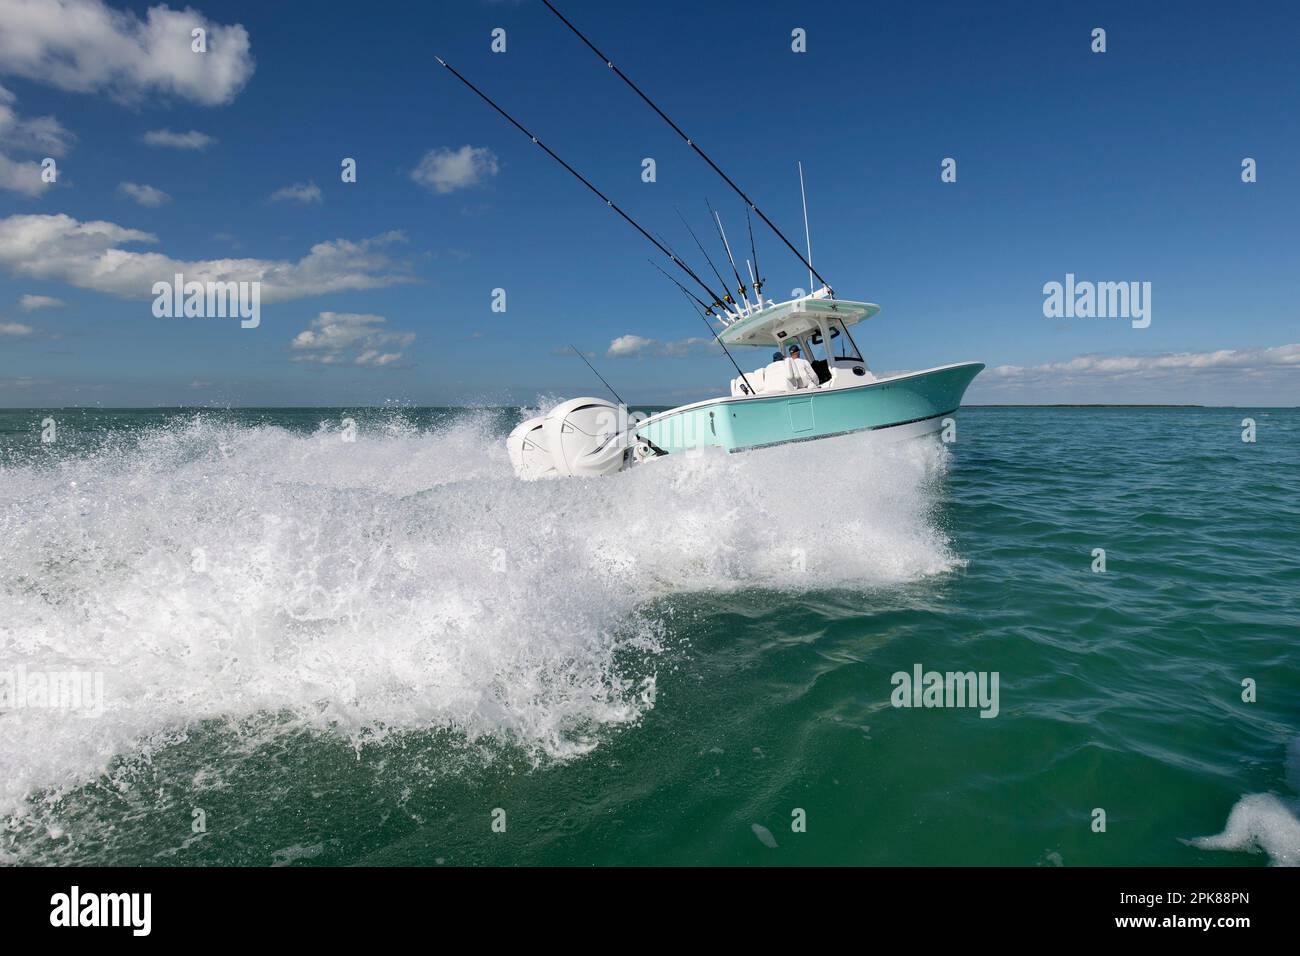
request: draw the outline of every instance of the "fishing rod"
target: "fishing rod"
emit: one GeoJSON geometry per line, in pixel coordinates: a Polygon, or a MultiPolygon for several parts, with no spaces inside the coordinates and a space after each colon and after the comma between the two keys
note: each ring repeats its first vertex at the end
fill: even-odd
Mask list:
{"type": "MultiPolygon", "coordinates": [[[[723,288],[725,294],[726,288],[725,281],[718,271],[711,258],[700,242],[697,236],[677,207],[673,207],[708,263],[723,288]]],[[[728,302],[733,301],[728,298],[728,302]]]]}
{"type": "Polygon", "coordinates": [[[726,354],[742,379],[750,394],[754,394],[754,390],[732,355],[708,321],[708,316],[714,315],[713,311],[681,284],[677,279],[666,272],[651,260],[647,260],[663,275],[675,284],[690,300],[694,300],[703,309],[702,316],[710,332],[726,354]]]}
{"type": "Polygon", "coordinates": [[[435,55],[435,59],[458,79],[582,183],[679,267],[715,300],[719,298],[700,278],[693,270],[656,239],[587,179],[516,120],[500,106],[443,59],[435,55]]]}
{"type": "Polygon", "coordinates": [[[760,308],[762,304],[762,299],[761,295],[762,281],[758,263],[755,244],[752,229],[752,221],[748,207],[746,209],[747,225],[751,247],[752,265],[751,282],[758,296],[760,308]]]}
{"type": "Polygon", "coordinates": [[[613,388],[582,354],[574,345],[570,344],[570,347],[587,366],[614,396],[621,406],[627,407],[625,403],[613,388]]]}
{"type": "MultiPolygon", "coordinates": [[[[714,295],[712,296],[713,300],[711,305],[706,305],[693,294],[695,293],[691,293],[692,297],[701,302],[701,305],[705,307],[711,315],[717,315],[711,310],[715,309],[719,309],[723,312],[729,315],[731,314],[723,300],[714,295]]],[[[664,248],[668,249],[670,253],[675,254],[671,245],[661,234],[657,233],[655,235],[657,240],[662,244],[664,248]]],[[[719,314],[719,319],[725,322],[719,314]]],[[[725,282],[723,286],[725,292],[725,282]]],[[[731,300],[728,299],[725,301],[729,302],[731,300]]],[[[647,260],[650,261],[653,263],[653,260],[647,260]]]]}
{"type": "Polygon", "coordinates": [[[702,301],[693,293],[684,286],[674,277],[665,271],[656,263],[650,259],[646,260],[666,278],[672,282],[688,296],[697,303],[707,316],[716,316],[712,307],[702,301]]]}
{"type": "Polygon", "coordinates": [[[747,289],[739,274],[735,261],[720,220],[718,213],[714,211],[706,198],[706,204],[715,222],[719,236],[723,244],[735,276],[741,297],[747,300],[747,289]]]}
{"type": "MultiPolygon", "coordinates": [[[[715,341],[718,343],[733,365],[744,383],[744,385],[750,395],[756,394],[755,393],[747,378],[734,358],[711,325],[710,325],[706,316],[701,315],[702,321],[704,321],[715,341]]],[[[682,292],[687,292],[684,288],[682,292]]]]}
{"type": "Polygon", "coordinates": [[[798,249],[771,220],[701,148],[607,57],[548,0],[541,1],[553,13],[600,59],[612,70],[653,110],[726,182],[787,246],[830,292],[833,299],[835,295],[828,282],[813,268],[811,264],[798,249]]]}

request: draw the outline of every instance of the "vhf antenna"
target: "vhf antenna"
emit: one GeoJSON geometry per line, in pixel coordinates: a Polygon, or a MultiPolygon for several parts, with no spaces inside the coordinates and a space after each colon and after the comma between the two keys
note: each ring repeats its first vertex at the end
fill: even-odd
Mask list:
{"type": "Polygon", "coordinates": [[[798,165],[805,230],[808,253],[807,261],[809,272],[809,293],[811,296],[813,282],[814,270],[812,264],[812,254],[804,180],[801,160],[798,165]]]}

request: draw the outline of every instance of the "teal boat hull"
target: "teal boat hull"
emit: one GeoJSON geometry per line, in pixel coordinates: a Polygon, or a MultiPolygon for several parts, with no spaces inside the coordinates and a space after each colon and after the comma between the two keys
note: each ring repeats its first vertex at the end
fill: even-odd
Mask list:
{"type": "Polygon", "coordinates": [[[956,413],[971,381],[985,366],[980,363],[963,363],[890,378],[858,386],[717,399],[670,410],[643,421],[634,432],[657,454],[672,454],[716,446],[732,452],[863,431],[898,430],[899,438],[941,429],[943,419],[956,413]]]}

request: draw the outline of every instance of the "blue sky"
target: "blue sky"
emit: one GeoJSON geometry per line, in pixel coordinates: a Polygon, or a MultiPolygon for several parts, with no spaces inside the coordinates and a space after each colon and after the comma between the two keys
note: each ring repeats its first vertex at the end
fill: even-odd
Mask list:
{"type": "MultiPolygon", "coordinates": [[[[712,347],[681,294],[647,264],[652,247],[433,61],[442,55],[679,252],[695,251],[673,208],[679,205],[714,254],[704,200],[713,202],[735,240],[744,235],[743,205],[709,169],[538,2],[197,4],[195,12],[97,0],[35,0],[0,0],[0,406],[234,404],[515,403],[601,391],[565,345],[575,342],[630,401],[670,404],[724,392],[731,365],[712,347]],[[253,330],[229,319],[155,318],[150,287],[177,260],[206,274],[263,279],[262,325],[253,330]],[[29,177],[46,155],[57,161],[58,182],[37,186],[29,177]],[[189,51],[190,24],[208,28],[208,54],[189,51]],[[649,340],[627,355],[609,354],[623,335],[649,340]],[[357,183],[340,182],[342,158],[357,159],[357,183]],[[656,159],[657,182],[641,182],[643,158],[656,159]],[[506,53],[490,52],[495,27],[506,30],[506,53]],[[506,289],[506,312],[492,312],[492,289],[506,289]]],[[[1300,14],[1292,4],[1102,3],[700,3],[563,0],[561,8],[708,151],[793,240],[803,235],[795,161],[806,167],[815,262],[843,297],[879,302],[883,311],[855,335],[877,373],[974,359],[988,363],[968,402],[1184,402],[1293,405],[1300,403],[1300,80],[1295,57],[1300,14]],[[1044,318],[1043,286],[1070,273],[1081,280],[1151,282],[1151,326],[1138,330],[1126,319],[1044,318]],[[1241,182],[1242,158],[1257,160],[1258,182],[1241,182]],[[943,158],[957,160],[957,182],[940,182],[943,158]],[[807,30],[807,53],[791,52],[793,28],[807,30]],[[1090,51],[1092,28],[1106,29],[1106,53],[1090,51]]],[[[756,224],[765,291],[779,298],[808,282],[799,261],[756,224]]],[[[738,353],[747,368],[768,357],[738,353]]]]}

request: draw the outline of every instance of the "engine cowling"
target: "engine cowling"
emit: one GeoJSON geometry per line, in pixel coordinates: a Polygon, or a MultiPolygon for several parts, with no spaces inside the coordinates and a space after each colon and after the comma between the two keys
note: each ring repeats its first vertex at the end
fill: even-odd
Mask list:
{"type": "Polygon", "coordinates": [[[507,450],[512,464],[517,475],[524,480],[532,480],[555,477],[557,473],[551,453],[545,442],[543,431],[545,417],[536,417],[523,422],[512,431],[507,439],[507,450]]]}
{"type": "Polygon", "coordinates": [[[600,476],[614,473],[649,455],[649,450],[636,440],[625,408],[600,398],[582,397],[563,402],[545,416],[529,419],[515,428],[507,439],[507,450],[516,474],[522,479],[531,480],[561,476],[600,476]]]}
{"type": "Polygon", "coordinates": [[[550,449],[557,474],[568,476],[595,476],[611,474],[622,469],[627,463],[628,437],[626,412],[619,406],[600,398],[584,397],[563,402],[547,415],[542,430],[546,446],[550,449]]]}

